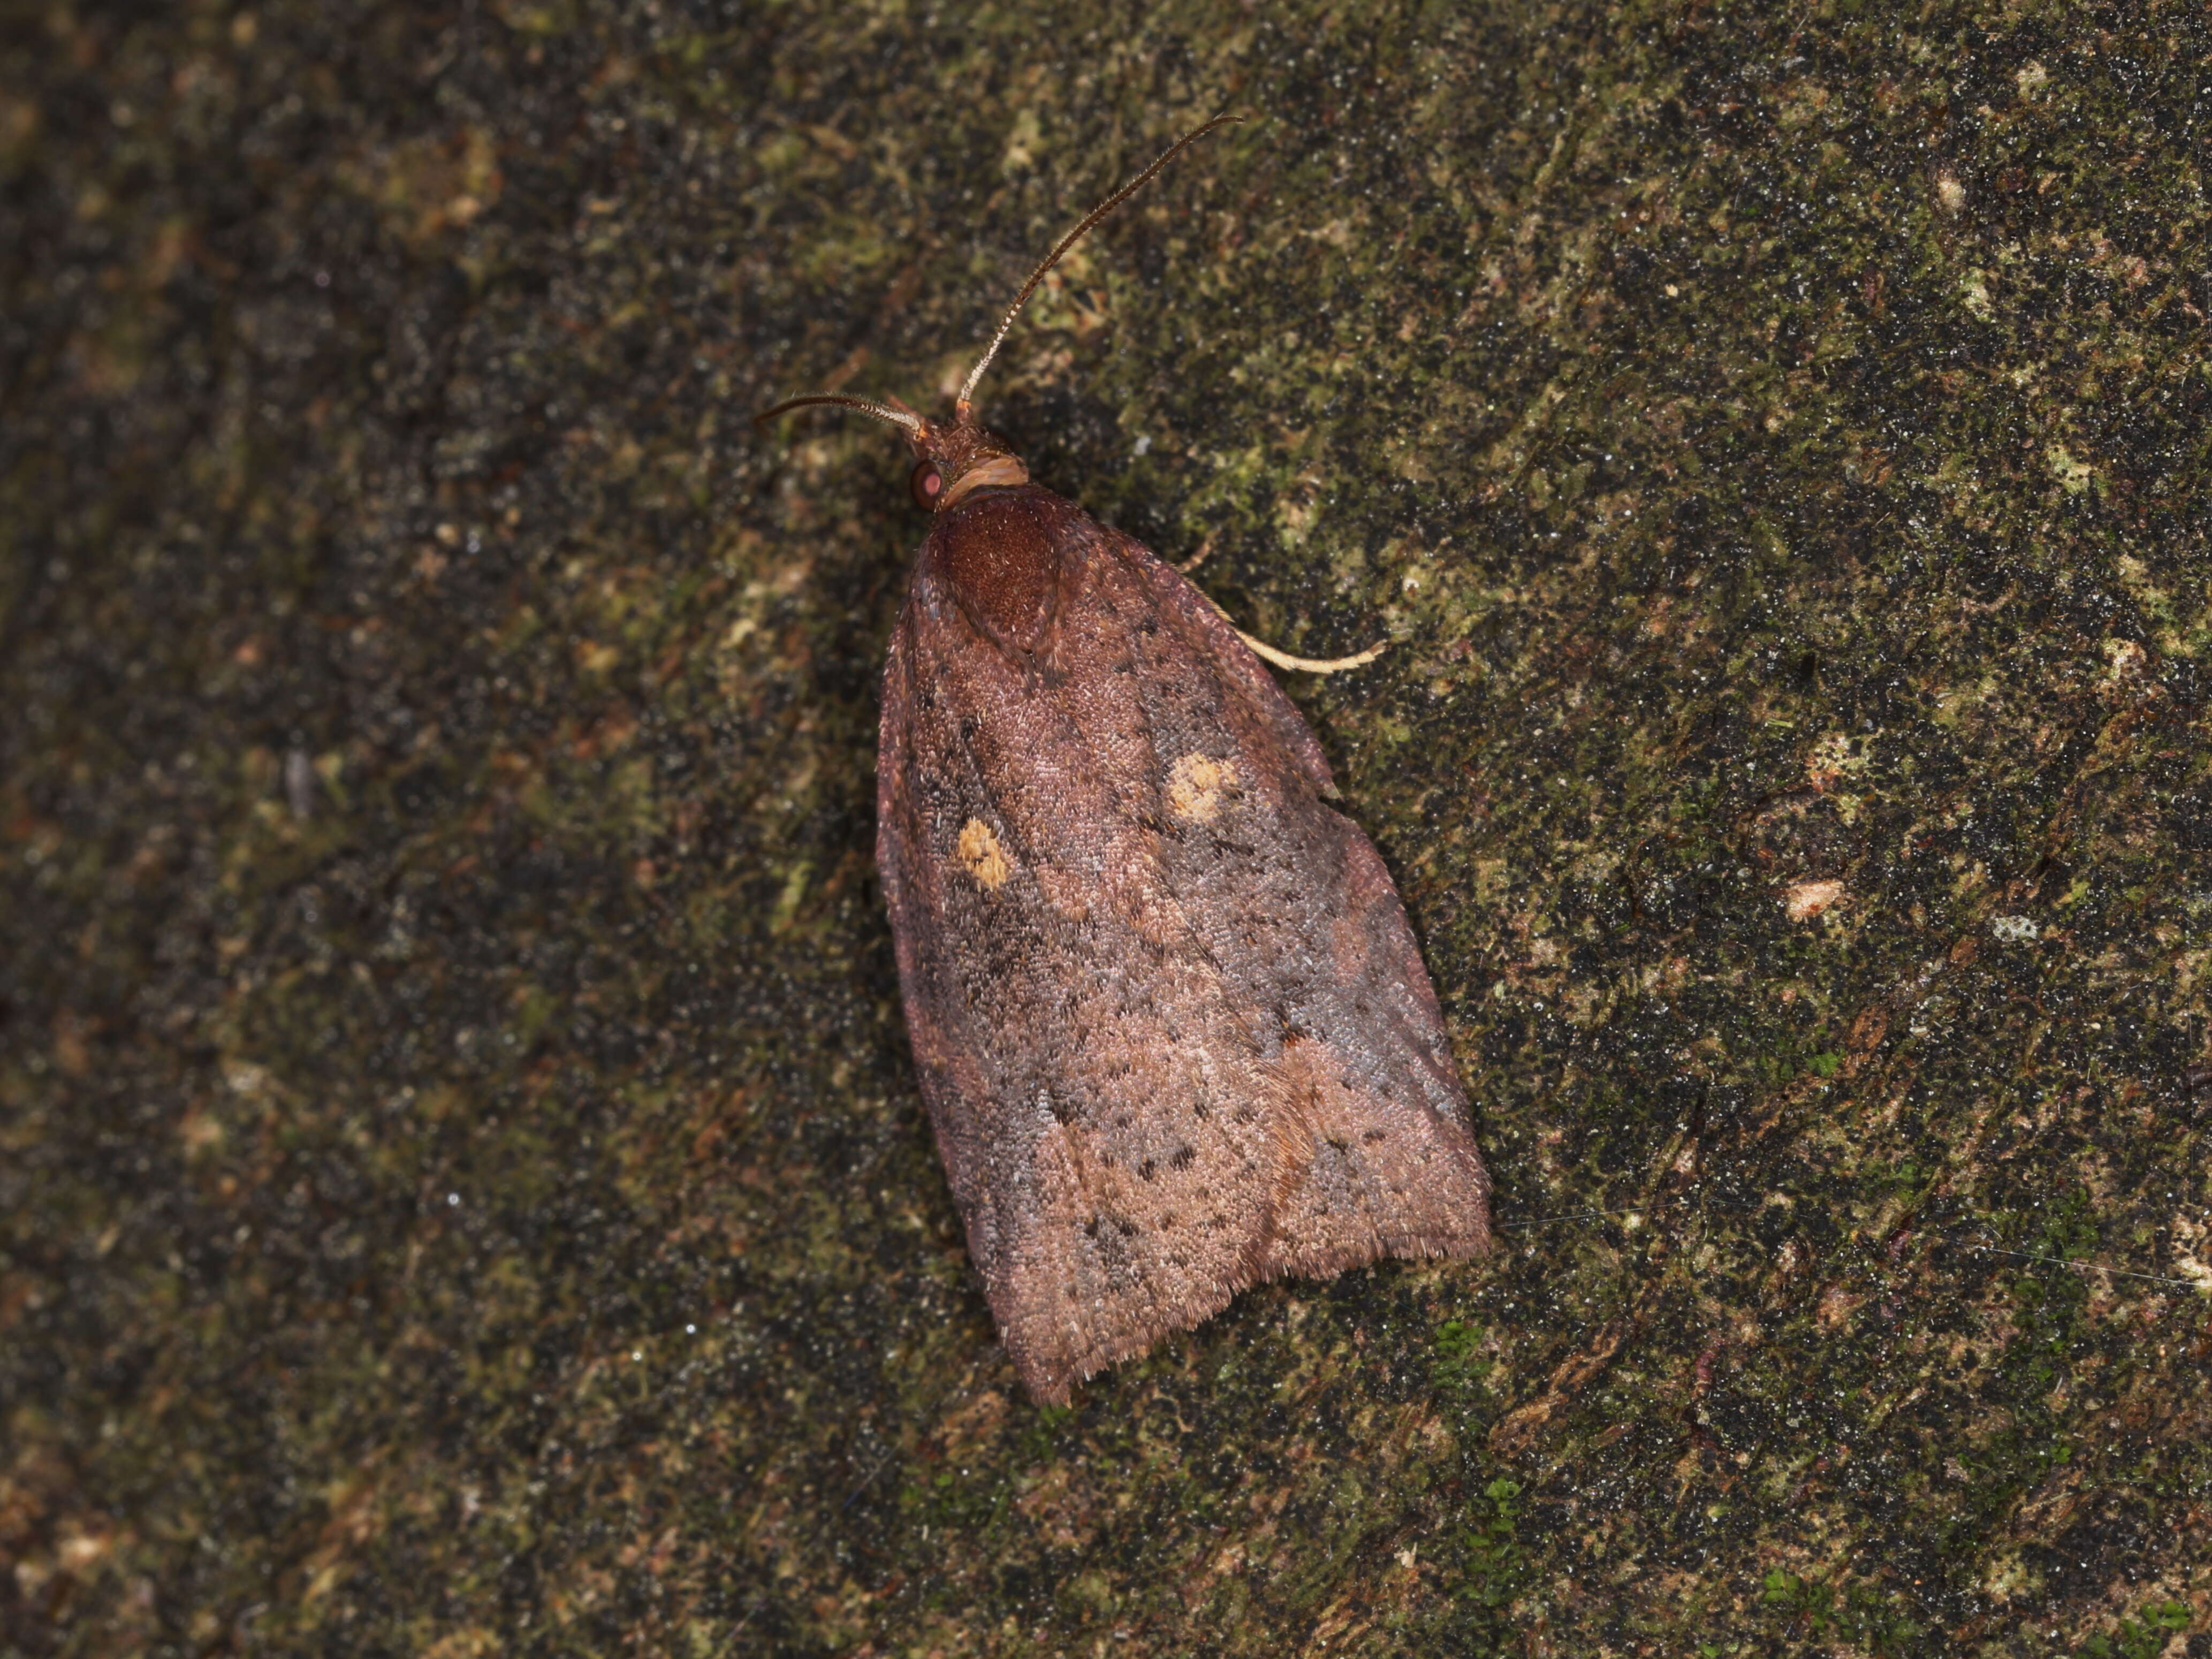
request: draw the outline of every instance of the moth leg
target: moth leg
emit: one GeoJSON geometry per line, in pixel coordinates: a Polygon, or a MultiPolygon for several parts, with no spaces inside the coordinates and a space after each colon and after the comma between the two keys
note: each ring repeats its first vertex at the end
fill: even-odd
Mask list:
{"type": "MultiPolygon", "coordinates": [[[[1323,675],[1359,668],[1375,660],[1386,651],[1390,642],[1387,638],[1363,651],[1346,657],[1329,659],[1308,659],[1284,653],[1235,627],[1234,621],[1218,604],[1201,593],[1206,601],[1231,628],[1240,640],[1261,659],[1286,671],[1309,672],[1323,675]]],[[[1203,557],[1204,547],[1195,557],[1203,557]]]]}
{"type": "Polygon", "coordinates": [[[1187,575],[1199,568],[1209,556],[1212,549],[1212,538],[1210,534],[1201,541],[1199,547],[1188,559],[1176,562],[1174,567],[1179,573],[1187,575]]]}
{"type": "Polygon", "coordinates": [[[1312,659],[1283,653],[1237,629],[1237,636],[1260,658],[1282,669],[1324,675],[1358,668],[1373,661],[1384,653],[1390,642],[1387,638],[1360,652],[1346,657],[1330,659],[1312,659]]]}

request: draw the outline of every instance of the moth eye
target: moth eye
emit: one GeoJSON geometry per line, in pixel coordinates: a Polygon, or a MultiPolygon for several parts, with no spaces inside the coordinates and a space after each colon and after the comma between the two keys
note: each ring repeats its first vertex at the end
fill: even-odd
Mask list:
{"type": "Polygon", "coordinates": [[[910,489],[915,502],[926,510],[934,510],[945,489],[945,479],[937,465],[931,461],[923,461],[916,466],[910,477],[910,489]]]}

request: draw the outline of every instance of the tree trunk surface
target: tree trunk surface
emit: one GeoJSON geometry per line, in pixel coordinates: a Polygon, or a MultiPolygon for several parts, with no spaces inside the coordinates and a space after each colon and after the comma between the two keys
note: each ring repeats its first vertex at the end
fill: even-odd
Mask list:
{"type": "Polygon", "coordinates": [[[0,1652],[8,1655],[2191,1655],[2212,1654],[2212,95],[2203,5],[1607,5],[916,8],[271,2],[9,9],[0,52],[0,1652]],[[1391,647],[1357,673],[1283,676],[1398,883],[1433,975],[1496,1188],[1494,1255],[1272,1285],[1040,1410],[999,1347],[922,1114],[872,858],[878,671],[922,526],[895,432],[815,412],[751,428],[779,398],[838,390],[941,412],[1031,263],[1118,181],[1216,109],[1244,111],[1099,228],[1038,292],[977,395],[1041,482],[1179,561],[1244,630],[1308,658],[1391,647]]]}

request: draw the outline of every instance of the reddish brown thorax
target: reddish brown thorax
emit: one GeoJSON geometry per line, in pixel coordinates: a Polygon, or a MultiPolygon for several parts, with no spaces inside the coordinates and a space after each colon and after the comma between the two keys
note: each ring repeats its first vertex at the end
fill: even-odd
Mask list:
{"type": "Polygon", "coordinates": [[[972,623],[1005,651],[1034,652],[1041,647],[1051,618],[1059,572],[1054,538],[1073,507],[1059,497],[1030,483],[1026,468],[1002,436],[980,425],[963,405],[948,423],[919,420],[906,433],[918,459],[909,484],[915,502],[937,516],[921,557],[941,574],[972,623]]]}
{"type": "Polygon", "coordinates": [[[940,574],[972,624],[1006,652],[1036,653],[1045,647],[1059,600],[1063,544],[1073,525],[1085,517],[1072,502],[1039,486],[1023,484],[978,492],[937,515],[923,548],[922,561],[940,574]]]}

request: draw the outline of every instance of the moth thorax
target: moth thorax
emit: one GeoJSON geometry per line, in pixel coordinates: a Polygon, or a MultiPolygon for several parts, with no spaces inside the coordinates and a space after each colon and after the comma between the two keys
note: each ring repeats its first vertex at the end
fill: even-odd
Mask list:
{"type": "Polygon", "coordinates": [[[1061,541],[1072,533],[1078,515],[1071,506],[1040,490],[1025,490],[1018,494],[983,496],[939,521],[929,543],[938,568],[969,620],[1003,649],[1027,653],[1039,649],[1049,629],[1059,588],[1061,541]]]}

